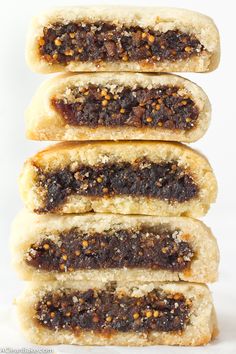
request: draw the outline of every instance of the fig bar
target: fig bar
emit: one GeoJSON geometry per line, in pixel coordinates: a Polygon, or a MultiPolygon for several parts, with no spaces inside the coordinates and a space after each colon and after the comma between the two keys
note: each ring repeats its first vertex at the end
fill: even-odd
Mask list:
{"type": "Polygon", "coordinates": [[[86,280],[95,279],[101,281],[132,281],[138,279],[142,281],[175,281],[182,280],[202,283],[215,281],[217,278],[219,258],[217,243],[210,230],[201,222],[190,218],[182,217],[125,216],[113,214],[55,215],[37,215],[23,210],[17,217],[14,223],[12,235],[12,255],[14,266],[17,271],[24,280],[36,280],[40,281],[57,280],[86,280]]]}
{"type": "Polygon", "coordinates": [[[209,101],[202,89],[190,81],[175,75],[158,75],[130,73],[104,73],[82,74],[74,75],[62,75],[46,81],[39,89],[32,101],[27,111],[27,135],[28,139],[43,140],[124,140],[130,139],[138,140],[167,140],[189,142],[197,140],[204,134],[208,127],[211,113],[211,109],[209,101]]]}
{"type": "Polygon", "coordinates": [[[210,18],[201,14],[187,10],[170,8],[152,8],[112,7],[73,7],[57,8],[40,15],[33,20],[30,29],[27,48],[27,59],[30,66],[34,71],[45,73],[64,71],[118,71],[169,72],[188,71],[201,72],[214,70],[218,66],[219,58],[219,35],[214,23],[210,18]]]}
{"type": "Polygon", "coordinates": [[[176,345],[204,345],[217,335],[217,327],[215,314],[210,293],[205,285],[186,283],[164,283],[154,282],[148,283],[132,282],[126,283],[118,282],[106,283],[95,281],[91,283],[84,281],[78,282],[46,282],[44,286],[39,283],[29,283],[28,288],[17,301],[18,313],[22,328],[27,338],[32,342],[43,345],[48,344],[110,345],[118,345],[135,346],[163,344],[176,345]]]}
{"type": "Polygon", "coordinates": [[[216,196],[216,181],[210,165],[205,158],[198,153],[184,145],[164,142],[117,142],[89,143],[69,142],[59,143],[40,152],[25,163],[20,179],[20,191],[27,208],[37,213],[82,213],[90,211],[129,214],[140,214],[166,216],[199,216],[205,214],[216,196]]]}

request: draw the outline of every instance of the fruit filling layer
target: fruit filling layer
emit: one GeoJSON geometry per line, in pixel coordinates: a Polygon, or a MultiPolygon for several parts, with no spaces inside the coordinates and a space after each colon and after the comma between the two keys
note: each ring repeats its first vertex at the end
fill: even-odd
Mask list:
{"type": "Polygon", "coordinates": [[[155,227],[145,227],[134,229],[123,229],[115,231],[105,231],[101,233],[86,233],[76,228],[58,234],[52,234],[44,237],[32,245],[26,253],[25,260],[28,265],[39,270],[54,272],[73,272],[77,270],[92,269],[132,268],[159,269],[174,271],[183,271],[189,267],[194,255],[193,249],[188,242],[184,241],[185,238],[182,232],[178,230],[172,231],[164,226],[159,228],[155,227]]]}
{"type": "Polygon", "coordinates": [[[38,44],[40,56],[49,63],[58,63],[64,65],[73,61],[80,62],[96,62],[99,66],[99,62],[138,62],[143,61],[149,63],[161,62],[167,60],[172,62],[191,58],[206,50],[194,34],[182,32],[178,30],[170,30],[163,32],[149,28],[144,28],[137,26],[128,27],[124,25],[120,26],[110,23],[98,22],[94,23],[74,22],[70,22],[66,24],[56,22],[48,27],[44,27],[43,34],[38,40],[38,44]]]}
{"type": "Polygon", "coordinates": [[[149,292],[142,296],[137,297],[131,296],[121,291],[115,291],[107,289],[101,290],[91,289],[84,291],[80,291],[72,289],[62,289],[46,293],[38,302],[35,307],[35,320],[37,324],[52,330],[66,330],[79,333],[81,330],[98,331],[106,335],[110,332],[146,332],[150,331],[169,332],[180,331],[184,330],[189,321],[192,302],[190,299],[186,299],[184,295],[180,293],[169,293],[156,289],[149,292]]]}
{"type": "Polygon", "coordinates": [[[171,202],[177,202],[182,203],[196,197],[199,190],[190,173],[173,161],[156,163],[146,160],[138,160],[133,163],[127,162],[107,163],[96,165],[79,165],[75,167],[68,166],[61,170],[57,170],[50,172],[46,172],[36,166],[37,170],[37,183],[44,196],[44,202],[45,206],[39,210],[34,210],[37,212],[47,212],[55,209],[67,199],[71,195],[77,195],[93,197],[103,197],[124,196],[143,197],[154,198],[171,202]]]}
{"type": "Polygon", "coordinates": [[[199,114],[199,110],[191,97],[184,89],[177,86],[161,86],[157,88],[148,88],[110,85],[110,87],[91,85],[80,87],[73,86],[65,88],[65,91],[52,98],[51,103],[53,107],[61,116],[67,124],[75,126],[87,126],[93,128],[100,127],[117,127],[121,126],[141,128],[162,128],[172,130],[189,130],[197,125],[199,114]]]}

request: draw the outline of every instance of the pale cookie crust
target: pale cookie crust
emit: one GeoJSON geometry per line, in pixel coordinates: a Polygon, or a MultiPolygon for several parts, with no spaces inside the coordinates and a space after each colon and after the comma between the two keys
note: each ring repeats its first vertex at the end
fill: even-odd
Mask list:
{"type": "Polygon", "coordinates": [[[202,137],[206,131],[209,125],[211,113],[211,107],[208,97],[200,87],[188,80],[175,75],[162,74],[162,75],[132,73],[82,73],[75,75],[62,75],[49,79],[41,85],[28,108],[26,112],[26,130],[27,138],[35,140],[59,140],[63,141],[70,140],[163,140],[189,142],[195,141],[202,137]],[[88,84],[99,85],[110,88],[117,86],[135,87],[136,86],[150,89],[166,85],[171,87],[175,86],[180,87],[182,94],[190,97],[196,105],[199,111],[199,115],[196,126],[189,130],[169,129],[158,127],[152,128],[146,127],[142,128],[125,126],[111,127],[104,127],[100,126],[95,128],[83,126],[74,126],[67,124],[63,118],[54,108],[51,103],[52,98],[59,95],[68,97],[70,87],[87,87],[88,84]]]}
{"type": "Polygon", "coordinates": [[[128,295],[136,297],[142,296],[156,288],[171,293],[182,293],[186,298],[190,298],[192,302],[190,318],[190,322],[181,334],[169,332],[151,332],[147,333],[129,332],[124,333],[118,332],[107,336],[91,331],[81,331],[79,336],[69,331],[65,330],[52,331],[39,325],[34,319],[35,313],[34,305],[42,298],[46,292],[58,289],[68,288],[78,290],[85,290],[95,286],[98,289],[104,288],[104,283],[94,281],[91,283],[85,281],[81,282],[67,282],[63,283],[57,282],[49,282],[44,285],[38,283],[30,282],[27,289],[23,293],[17,300],[17,306],[20,325],[27,339],[34,343],[43,345],[56,344],[100,345],[114,345],[137,346],[155,345],[160,344],[173,345],[194,346],[206,344],[218,334],[217,323],[211,295],[207,286],[193,283],[162,283],[158,282],[144,283],[135,282],[125,283],[121,282],[117,284],[116,291],[121,290],[128,295]]]}
{"type": "Polygon", "coordinates": [[[44,190],[37,185],[37,169],[35,165],[47,172],[62,169],[71,164],[74,166],[77,164],[96,165],[100,163],[115,162],[130,162],[131,164],[136,160],[142,158],[146,158],[152,162],[157,163],[165,161],[177,161],[179,166],[189,171],[193,179],[199,188],[199,193],[195,198],[181,203],[175,202],[170,202],[153,198],[116,195],[112,196],[103,196],[95,197],[75,195],[70,196],[53,211],[60,214],[67,213],[83,213],[91,211],[107,213],[134,214],[140,214],[166,216],[185,216],[198,217],[204,215],[207,211],[211,203],[215,201],[217,192],[217,187],[216,180],[211,167],[205,157],[193,150],[181,144],[165,142],[126,142],[81,143],[75,142],[67,142],[56,144],[40,152],[30,159],[26,161],[19,180],[20,191],[23,200],[27,208],[33,211],[38,210],[44,207],[44,190]]]}
{"type": "Polygon", "coordinates": [[[96,279],[99,281],[135,281],[137,278],[140,281],[175,281],[182,280],[201,283],[212,282],[217,280],[218,273],[219,253],[216,241],[209,228],[205,226],[202,222],[194,219],[183,217],[164,217],[142,216],[131,216],[104,214],[64,215],[65,216],[49,215],[37,215],[24,210],[18,214],[13,224],[11,243],[13,264],[15,269],[19,274],[23,280],[40,280],[44,281],[53,280],[83,280],[96,279]],[[177,239],[188,242],[194,251],[195,255],[189,268],[181,272],[173,272],[169,270],[158,270],[130,268],[131,269],[124,268],[93,270],[76,270],[72,272],[48,272],[38,269],[33,268],[26,263],[26,256],[32,244],[39,242],[46,236],[50,236],[52,240],[56,240],[56,236],[60,233],[76,228],[85,233],[102,233],[107,230],[116,231],[123,229],[130,229],[142,226],[152,227],[155,226],[166,226],[170,231],[180,230],[181,232],[177,239]]]}
{"type": "Polygon", "coordinates": [[[45,73],[64,71],[127,71],[150,72],[177,72],[186,71],[201,72],[212,71],[218,66],[220,55],[219,33],[213,21],[208,17],[199,13],[183,9],[150,7],[126,7],[122,6],[118,7],[99,7],[65,7],[52,9],[34,18],[30,26],[27,43],[26,56],[28,64],[33,71],[45,73]],[[137,62],[101,62],[99,65],[93,62],[71,62],[66,65],[54,64],[50,64],[40,57],[38,47],[38,40],[43,34],[43,28],[51,25],[56,22],[67,23],[71,21],[95,22],[98,21],[110,22],[116,25],[139,26],[142,28],[150,28],[164,32],[171,30],[178,30],[195,35],[206,50],[197,56],[193,56],[188,59],[173,62],[166,60],[155,63],[151,63],[146,61],[137,62]]]}

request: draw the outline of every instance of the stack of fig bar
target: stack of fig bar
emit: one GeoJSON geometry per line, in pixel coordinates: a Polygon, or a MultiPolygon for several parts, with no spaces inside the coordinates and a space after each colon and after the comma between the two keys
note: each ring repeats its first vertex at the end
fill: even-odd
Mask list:
{"type": "Polygon", "coordinates": [[[211,296],[206,283],[217,279],[219,257],[217,243],[209,228],[196,218],[206,214],[211,203],[215,201],[217,190],[216,182],[211,166],[203,155],[181,143],[190,143],[200,138],[208,128],[211,111],[209,100],[203,90],[183,77],[159,72],[207,72],[215,69],[219,61],[219,37],[217,29],[210,18],[187,10],[158,8],[73,7],[55,9],[37,17],[32,22],[27,45],[27,57],[30,68],[39,73],[65,72],[61,75],[52,77],[40,87],[27,110],[27,135],[29,139],[62,141],[47,148],[26,161],[20,177],[20,191],[26,208],[15,220],[13,230],[13,262],[22,279],[29,281],[27,289],[17,300],[18,313],[23,330],[31,342],[43,344],[118,345],[200,345],[208,343],[217,333],[216,318],[211,296]]]}

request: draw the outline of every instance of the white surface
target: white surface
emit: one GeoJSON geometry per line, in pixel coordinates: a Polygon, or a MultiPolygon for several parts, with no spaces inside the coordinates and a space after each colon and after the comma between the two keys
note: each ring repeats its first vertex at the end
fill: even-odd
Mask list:
{"type": "MultiPolygon", "coordinates": [[[[207,155],[215,171],[219,184],[219,194],[217,202],[211,209],[208,215],[204,220],[211,226],[217,237],[221,253],[220,278],[218,283],[212,286],[216,306],[218,314],[221,334],[217,340],[210,345],[202,348],[174,348],[166,347],[144,348],[113,348],[105,349],[107,354],[156,353],[210,353],[221,352],[225,354],[236,353],[236,295],[235,262],[236,237],[233,223],[235,215],[235,182],[236,178],[235,159],[235,132],[236,128],[235,79],[235,1],[164,0],[156,1],[116,1],[109,0],[109,5],[117,4],[171,6],[184,7],[202,12],[214,18],[220,30],[222,46],[222,57],[220,67],[217,71],[209,74],[188,74],[184,75],[203,87],[209,96],[213,107],[213,114],[211,126],[205,137],[194,145],[207,155]]],[[[24,57],[25,35],[30,18],[40,10],[56,5],[85,4],[90,4],[90,1],[46,0],[35,1],[17,0],[5,0],[1,2],[0,21],[1,30],[0,79],[0,95],[1,99],[0,110],[1,127],[0,132],[0,158],[1,162],[0,187],[0,298],[0,350],[5,346],[18,348],[24,346],[30,347],[24,340],[16,327],[15,318],[12,314],[12,302],[23,286],[10,268],[10,259],[8,242],[11,222],[14,216],[22,206],[19,196],[16,181],[24,160],[46,144],[26,141],[24,134],[24,124],[23,115],[25,108],[35,91],[39,83],[44,80],[45,76],[32,73],[25,65],[24,57]]],[[[90,353],[104,353],[104,348],[79,348],[72,347],[69,352],[90,353]]],[[[68,348],[61,347],[55,352],[68,353],[68,348]]],[[[92,4],[101,3],[93,0],[92,4]]]]}

